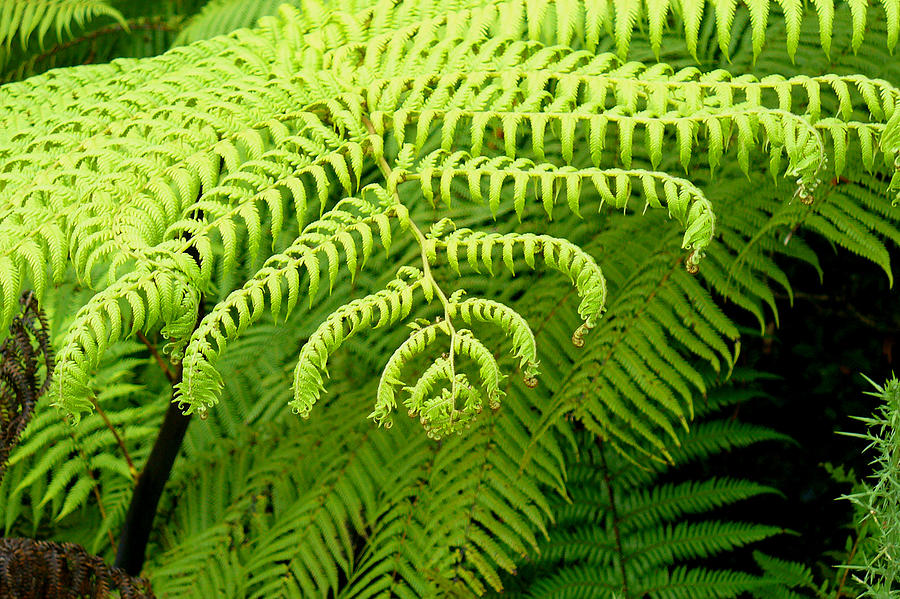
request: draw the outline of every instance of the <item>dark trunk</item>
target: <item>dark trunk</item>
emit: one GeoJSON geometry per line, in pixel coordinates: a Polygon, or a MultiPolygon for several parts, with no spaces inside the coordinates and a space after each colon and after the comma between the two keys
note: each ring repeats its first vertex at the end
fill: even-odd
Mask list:
{"type": "Polygon", "coordinates": [[[183,415],[176,403],[170,403],[158,435],[144,468],[138,477],[134,492],[121,533],[114,565],[132,576],[139,575],[144,564],[146,547],[153,524],[159,500],[179,451],[191,417],[183,415]]]}
{"type": "MultiPolygon", "coordinates": [[[[140,575],[145,559],[146,549],[161,495],[168,479],[190,422],[191,415],[183,415],[177,403],[170,403],[150,454],[138,478],[121,533],[114,565],[132,576],[140,575]]],[[[182,366],[180,362],[174,372],[165,370],[174,388],[182,379],[182,366]]],[[[194,329],[198,326],[204,315],[202,297],[194,329]]]]}

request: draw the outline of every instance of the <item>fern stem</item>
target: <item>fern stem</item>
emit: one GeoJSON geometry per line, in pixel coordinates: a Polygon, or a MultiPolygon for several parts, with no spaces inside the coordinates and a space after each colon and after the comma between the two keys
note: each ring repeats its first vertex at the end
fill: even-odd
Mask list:
{"type": "Polygon", "coordinates": [[[103,421],[108,430],[112,433],[127,463],[129,471],[133,479],[137,480],[138,476],[138,472],[125,445],[123,440],[96,399],[91,398],[91,402],[103,421]]]}
{"type": "MultiPolygon", "coordinates": [[[[85,454],[83,449],[79,447],[78,450],[80,456],[85,465],[85,470],[92,482],[92,492],[97,502],[98,509],[103,520],[106,520],[107,514],[103,500],[99,490],[100,483],[97,479],[96,472],[90,466],[90,462],[85,454]]],[[[115,544],[115,540],[112,534],[111,530],[107,530],[107,537],[112,547],[115,544]]],[[[74,435],[70,435],[74,441],[74,435]]]]}
{"type": "Polygon", "coordinates": [[[421,231],[410,218],[409,221],[409,226],[415,237],[420,248],[423,267],[423,287],[430,286],[437,296],[444,309],[444,319],[448,326],[450,338],[449,359],[449,363],[451,379],[451,397],[455,398],[457,394],[457,381],[455,367],[455,350],[456,332],[451,319],[451,309],[448,298],[433,277],[428,260],[426,249],[427,240],[421,231]]]}
{"type": "MultiPolygon", "coordinates": [[[[183,415],[177,403],[170,403],[153,447],[146,463],[138,478],[121,533],[114,566],[122,569],[131,575],[137,575],[141,572],[145,558],[146,547],[161,494],[170,474],[192,415],[183,415]]],[[[177,370],[180,378],[181,366],[177,370]]]]}
{"type": "MultiPolygon", "coordinates": [[[[4,82],[9,82],[29,72],[33,74],[36,70],[36,66],[50,59],[59,53],[78,45],[93,42],[99,38],[120,33],[124,31],[129,32],[148,31],[160,31],[168,33],[173,33],[179,30],[177,26],[180,19],[177,15],[174,19],[158,16],[154,17],[142,17],[130,20],[128,27],[129,31],[119,23],[95,30],[76,38],[57,44],[40,54],[35,55],[22,62],[14,73],[8,73],[4,75],[4,82]]],[[[79,64],[90,64],[90,58],[79,64]]]]}
{"type": "Polygon", "coordinates": [[[155,345],[151,343],[141,331],[138,331],[136,335],[141,342],[146,346],[162,371],[170,383],[174,384],[176,382],[176,378],[164,360],[159,353],[155,345]]]}
{"type": "Polygon", "coordinates": [[[628,587],[627,573],[625,566],[625,555],[623,549],[619,525],[619,519],[614,496],[614,493],[602,441],[598,437],[597,442],[603,470],[603,477],[607,491],[610,508],[610,512],[615,542],[620,574],[622,581],[622,590],[624,599],[630,598],[628,587]]]}
{"type": "MultiPolygon", "coordinates": [[[[143,469],[138,477],[119,540],[114,566],[122,569],[130,575],[140,575],[145,560],[146,549],[161,495],[179,452],[191,418],[191,414],[183,414],[177,402],[172,401],[169,405],[153,446],[143,469]]],[[[173,399],[175,394],[175,385],[181,381],[183,372],[183,363],[179,362],[175,369],[172,389],[173,399]]],[[[202,297],[194,329],[196,330],[204,315],[202,297]]]]}
{"type": "MultiPolygon", "coordinates": [[[[422,288],[426,293],[429,287],[437,296],[444,310],[444,319],[447,325],[450,337],[449,354],[450,381],[451,385],[450,396],[455,401],[458,391],[458,384],[455,367],[455,356],[456,332],[451,319],[451,309],[449,301],[446,295],[437,283],[432,274],[426,249],[427,245],[427,240],[422,232],[409,216],[407,223],[416,240],[420,250],[422,264],[423,278],[422,288]]],[[[378,166],[386,182],[391,180],[393,171],[383,156],[378,157],[378,166]]],[[[373,124],[367,117],[363,117],[362,121],[370,135],[377,135],[373,124]]],[[[402,204],[398,193],[395,188],[393,193],[397,203],[402,204]]]]}

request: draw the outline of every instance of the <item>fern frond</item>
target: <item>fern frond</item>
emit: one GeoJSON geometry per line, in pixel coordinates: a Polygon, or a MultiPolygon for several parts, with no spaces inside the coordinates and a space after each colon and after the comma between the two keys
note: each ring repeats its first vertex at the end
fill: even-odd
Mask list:
{"type": "Polygon", "coordinates": [[[576,245],[566,240],[543,235],[521,234],[500,234],[458,229],[452,233],[440,244],[446,253],[449,264],[456,273],[460,275],[460,258],[463,253],[469,267],[478,273],[482,264],[489,274],[493,274],[494,253],[499,252],[501,256],[500,262],[511,274],[515,275],[514,254],[521,252],[528,267],[535,269],[537,258],[542,258],[545,266],[565,274],[573,284],[582,300],[577,310],[584,323],[573,338],[573,343],[578,343],[578,339],[596,325],[603,312],[607,294],[606,281],[601,270],[592,257],[576,245]]]}
{"type": "MultiPolygon", "coordinates": [[[[322,382],[322,373],[327,374],[326,360],[340,346],[346,338],[360,330],[390,325],[407,316],[412,308],[413,291],[422,286],[422,274],[413,268],[398,273],[399,277],[381,292],[350,302],[331,315],[308,340],[301,351],[294,377],[295,397],[291,405],[295,411],[306,418],[324,388],[322,382]],[[345,331],[344,326],[350,327],[345,331]]],[[[433,340],[436,334],[436,327],[420,329],[421,333],[412,335],[401,347],[413,351],[433,340]]],[[[390,359],[383,376],[388,376],[392,368],[390,359]]]]}
{"type": "Polygon", "coordinates": [[[532,331],[523,317],[512,308],[496,301],[480,298],[472,298],[467,300],[451,302],[451,317],[457,316],[470,325],[477,321],[493,324],[512,338],[513,356],[519,359],[519,367],[523,371],[525,385],[533,385],[539,363],[536,342],[532,331]]]}
{"type": "MultiPolygon", "coordinates": [[[[88,21],[101,15],[110,16],[125,27],[124,19],[121,13],[105,0],[11,0],[5,3],[0,14],[0,42],[8,53],[16,37],[23,50],[32,40],[32,36],[37,36],[37,45],[43,48],[45,36],[52,28],[58,39],[62,39],[64,31],[70,38],[72,25],[82,26],[88,21]]],[[[5,55],[0,60],[5,63],[5,55]]]]}
{"type": "MultiPolygon", "coordinates": [[[[728,505],[733,514],[737,503],[777,491],[762,484],[725,477],[702,480],[685,480],[665,464],[634,464],[599,439],[583,438],[581,459],[572,456],[568,473],[567,489],[572,501],[553,500],[554,523],[548,530],[548,539],[540,542],[540,555],[524,566],[520,576],[521,597],[581,597],[586,591],[597,596],[616,595],[626,598],[648,596],[705,598],[737,596],[743,592],[784,590],[780,583],[753,573],[697,567],[690,560],[718,555],[782,532],[780,528],[716,518],[715,511],[728,505]]],[[[695,424],[691,433],[682,433],[679,444],[670,447],[680,465],[726,450],[782,437],[773,431],[735,421],[714,419],[695,424]],[[705,440],[715,436],[728,445],[711,445],[705,440]]],[[[744,399],[736,390],[725,388],[712,393],[704,411],[719,410],[729,402],[744,399]]]]}
{"type": "Polygon", "coordinates": [[[146,267],[123,276],[120,280],[96,295],[78,312],[63,340],[54,371],[51,393],[54,403],[77,422],[82,415],[93,410],[93,393],[89,385],[89,379],[109,345],[139,332],[148,332],[162,323],[162,334],[173,341],[175,346],[183,346],[193,330],[198,314],[199,295],[191,282],[199,278],[198,269],[187,254],[178,254],[152,264],[156,271],[146,267]]]}
{"type": "Polygon", "coordinates": [[[582,186],[589,181],[600,198],[600,209],[605,202],[617,209],[626,209],[634,187],[641,190],[645,199],[645,207],[661,208],[661,199],[666,203],[670,215],[676,218],[686,229],[682,247],[693,250],[698,260],[715,235],[715,215],[712,207],[702,192],[687,180],[656,171],[565,167],[557,168],[548,163],[538,164],[523,158],[514,160],[504,157],[489,159],[484,156],[466,159],[464,152],[458,152],[437,163],[435,153],[425,157],[417,173],[405,176],[405,180],[419,180],[425,199],[434,202],[434,180],[439,179],[439,197],[449,206],[453,181],[457,177],[466,179],[471,199],[480,203],[486,194],[493,215],[500,209],[501,190],[509,178],[513,183],[513,202],[517,215],[522,216],[529,186],[533,184],[536,195],[550,218],[557,198],[564,194],[569,209],[580,217],[582,186]]]}
{"type": "MultiPolygon", "coordinates": [[[[434,194],[431,181],[439,177],[442,199],[464,180],[475,197],[486,179],[489,208],[499,212],[506,178],[512,179],[512,205],[522,217],[525,181],[533,181],[548,212],[563,189],[573,210],[594,198],[626,208],[633,188],[640,186],[649,205],[661,204],[658,183],[671,213],[682,222],[689,270],[714,243],[721,208],[706,200],[703,187],[655,170],[672,166],[664,151],[671,144],[683,168],[703,159],[717,167],[732,150],[742,171],[749,172],[752,154],[766,152],[772,173],[797,176],[796,195],[804,204],[820,197],[828,174],[846,172],[857,156],[869,170],[891,162],[898,91],[885,81],[851,76],[756,78],[622,62],[608,54],[591,55],[586,11],[572,5],[513,1],[459,6],[444,13],[430,3],[419,17],[380,4],[352,18],[337,11],[326,18],[343,32],[332,39],[305,37],[311,26],[302,14],[287,8],[255,29],[199,43],[136,64],[120,84],[123,64],[56,75],[10,87],[10,98],[37,105],[19,117],[26,128],[7,140],[6,172],[0,255],[3,317],[10,318],[9,302],[31,278],[39,292],[62,276],[69,261],[83,281],[102,288],[103,271],[108,285],[79,320],[57,370],[76,383],[63,403],[74,412],[90,407],[75,388],[95,363],[106,335],[173,324],[139,322],[144,300],[127,307],[119,272],[146,268],[158,252],[178,261],[197,254],[200,270],[178,285],[185,298],[216,293],[222,298],[191,341],[180,398],[189,406],[210,406],[221,389],[212,363],[231,340],[269,308],[280,310],[284,284],[290,301],[299,291],[299,268],[308,273],[308,294],[313,300],[322,259],[333,287],[343,258],[354,274],[372,236],[347,219],[344,231],[315,252],[257,272],[256,263],[280,255],[279,248],[309,246],[303,236],[281,239],[289,222],[304,232],[308,197],[315,196],[324,222],[338,194],[353,195],[377,162],[388,203],[410,210],[421,200],[401,183],[418,176],[423,195],[434,194]],[[47,103],[40,84],[51,80],[57,91],[47,103]],[[83,98],[101,100],[102,109],[90,113],[83,98]],[[538,25],[554,15],[563,18],[550,30],[538,25]],[[214,82],[229,91],[223,97],[207,91],[214,82]],[[625,168],[605,168],[612,158],[625,168]]],[[[629,401],[605,395],[606,408],[593,403],[596,432],[611,426],[627,445],[674,435],[674,425],[690,419],[689,387],[702,389],[696,370],[671,346],[658,351],[636,340],[609,364],[614,390],[629,401]],[[644,416],[625,416],[632,402],[644,416]]],[[[678,304],[699,290],[689,279],[672,276],[676,291],[659,293],[660,309],[645,333],[658,340],[663,333],[715,367],[730,366],[730,351],[722,339],[736,334],[710,301],[700,300],[698,325],[684,326],[694,312],[678,304]]],[[[772,298],[758,272],[778,281],[779,268],[758,251],[714,256],[708,281],[726,297],[759,314],[758,302],[772,298]]],[[[476,271],[493,275],[494,249],[512,273],[521,247],[526,265],[535,255],[528,240],[460,230],[439,242],[437,236],[421,247],[427,256],[444,249],[455,266],[461,249],[476,271]]],[[[823,202],[806,220],[823,235],[885,265],[887,261],[876,237],[854,225],[890,231],[887,223],[854,206],[823,202]]],[[[582,299],[583,328],[576,329],[576,343],[595,322],[606,296],[602,275],[581,269],[595,263],[576,247],[544,248],[548,265],[570,274],[582,299]]],[[[696,5],[681,15],[694,31],[702,13],[696,5]]],[[[640,10],[614,29],[622,36],[640,17],[640,10]]],[[[793,28],[797,17],[793,4],[787,23],[793,28]]],[[[186,309],[171,318],[188,323],[186,309]]],[[[573,406],[574,392],[558,406],[573,406]]],[[[422,286],[428,299],[438,286],[422,286]]],[[[184,343],[170,347],[176,358],[184,343]]]]}
{"type": "Polygon", "coordinates": [[[26,538],[0,538],[0,582],[6,595],[20,597],[58,597],[66,594],[86,596],[107,596],[111,590],[124,599],[155,599],[146,579],[128,574],[122,569],[110,566],[102,559],[89,553],[82,547],[69,543],[59,543],[26,538]]]}
{"type": "MultiPolygon", "coordinates": [[[[785,48],[792,57],[799,47],[799,32],[811,18],[804,6],[796,2],[760,0],[741,2],[716,2],[707,7],[705,1],[677,2],[665,0],[649,2],[624,2],[613,0],[592,0],[583,4],[571,2],[559,3],[545,1],[529,5],[529,20],[521,6],[514,3],[487,3],[484,12],[493,11],[493,15],[501,15],[504,22],[495,26],[498,31],[518,38],[534,39],[548,45],[560,44],[594,51],[609,39],[622,57],[627,55],[636,31],[646,31],[652,52],[658,57],[664,28],[670,23],[666,13],[673,13],[681,30],[679,37],[684,41],[689,55],[696,57],[703,20],[713,21],[715,37],[721,50],[727,57],[732,46],[734,18],[738,7],[747,13],[751,24],[753,57],[759,56],[766,42],[766,32],[771,23],[770,10],[773,4],[778,4],[783,14],[782,25],[786,31],[785,48]]],[[[852,12],[852,48],[857,51],[865,38],[867,19],[866,5],[852,2],[835,4],[832,0],[815,0],[813,6],[819,28],[819,41],[826,54],[830,52],[835,29],[835,10],[852,12]]],[[[895,0],[882,0],[881,6],[888,29],[886,48],[891,51],[896,45],[900,19],[895,0]]],[[[338,36],[339,43],[352,42],[351,34],[345,27],[348,14],[332,15],[329,29],[338,36]]],[[[400,19],[397,26],[401,26],[406,22],[400,19]]]]}
{"type": "MultiPolygon", "coordinates": [[[[208,315],[201,320],[188,343],[185,355],[183,380],[178,386],[175,401],[187,402],[189,411],[205,410],[216,403],[222,384],[213,364],[227,344],[263,315],[267,296],[273,317],[289,316],[300,298],[300,269],[304,270],[310,306],[315,301],[319,286],[321,263],[324,257],[330,289],[334,287],[340,267],[339,247],[343,253],[352,277],[371,255],[374,243],[373,229],[377,228],[382,245],[389,250],[391,242],[391,227],[388,218],[404,207],[396,205],[379,206],[357,198],[346,198],[321,219],[308,225],[294,243],[282,253],[270,257],[261,269],[240,289],[233,292],[208,315]]],[[[379,296],[362,308],[368,310],[388,305],[383,303],[387,298],[379,296]]],[[[400,295],[390,294],[391,302],[400,301],[400,295]]],[[[403,297],[412,292],[413,287],[404,288],[403,297]]],[[[392,310],[390,316],[398,318],[392,310]]]]}
{"type": "MultiPolygon", "coordinates": [[[[332,592],[337,596],[370,597],[388,589],[401,596],[430,595],[448,586],[462,588],[454,576],[479,586],[477,563],[493,581],[498,562],[512,568],[513,558],[536,545],[535,534],[543,528],[549,507],[538,484],[515,468],[523,423],[518,416],[489,416],[474,423],[469,435],[449,438],[440,444],[428,443],[402,420],[391,430],[374,433],[361,419],[350,416],[374,390],[370,384],[361,389],[338,380],[333,391],[344,401],[330,402],[301,424],[283,411],[274,422],[241,431],[239,439],[220,441],[232,449],[229,469],[213,467],[222,459],[221,445],[197,456],[175,481],[177,499],[164,509],[166,529],[162,537],[162,549],[151,572],[158,593],[200,597],[215,591],[229,572],[246,572],[246,578],[232,581],[249,596],[300,597],[332,592]],[[331,431],[342,442],[319,448],[321,433],[331,431]],[[480,544],[490,542],[500,553],[485,553],[480,544]],[[202,505],[207,518],[197,520],[191,514],[202,505]],[[309,456],[297,464],[298,454],[309,456]],[[271,468],[277,462],[291,466],[271,468]],[[420,523],[428,528],[417,533],[420,523]]],[[[355,360],[336,359],[352,369],[355,360]]],[[[236,352],[246,340],[235,342],[236,352]]]]}
{"type": "Polygon", "coordinates": [[[584,350],[566,365],[554,398],[554,409],[549,412],[557,417],[572,410],[593,431],[614,446],[628,447],[656,458],[671,459],[666,438],[677,439],[676,427],[686,427],[693,414],[693,396],[696,391],[705,392],[706,385],[694,359],[705,360],[716,369],[730,368],[734,357],[726,341],[737,339],[737,331],[693,277],[685,272],[680,259],[671,255],[663,241],[637,247],[637,237],[626,228],[599,235],[596,243],[621,250],[605,258],[609,264],[617,264],[605,317],[585,345],[584,350]],[[620,247],[616,240],[630,238],[630,243],[620,247]],[[686,308],[685,297],[691,297],[694,308],[686,308]],[[644,447],[649,442],[652,452],[644,447]]]}
{"type": "MultiPolygon", "coordinates": [[[[287,3],[282,0],[269,0],[247,3],[240,0],[213,0],[204,4],[201,10],[186,21],[172,45],[182,45],[230,33],[238,29],[254,26],[259,19],[277,13],[280,6],[287,3]]],[[[289,4],[296,5],[302,4],[296,0],[289,4]]]]}
{"type": "Polygon", "coordinates": [[[6,534],[34,535],[35,531],[55,524],[66,531],[61,538],[84,545],[92,552],[104,553],[113,549],[110,535],[124,520],[137,468],[146,458],[164,412],[165,400],[137,384],[135,373],[148,361],[136,355],[141,346],[135,342],[114,344],[104,356],[100,367],[87,383],[95,400],[104,406],[102,414],[98,412],[85,416],[77,428],[61,419],[47,395],[36,406],[35,417],[23,434],[21,442],[11,455],[9,471],[0,484],[0,507],[4,516],[2,524],[6,534]]]}

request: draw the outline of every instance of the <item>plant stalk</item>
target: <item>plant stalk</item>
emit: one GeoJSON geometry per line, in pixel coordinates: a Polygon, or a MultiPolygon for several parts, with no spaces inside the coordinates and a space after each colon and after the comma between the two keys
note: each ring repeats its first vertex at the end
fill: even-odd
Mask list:
{"type": "MultiPolygon", "coordinates": [[[[139,576],[144,564],[147,545],[161,496],[179,452],[191,418],[191,414],[184,415],[176,402],[169,404],[154,444],[142,471],[138,476],[134,491],[120,536],[114,566],[122,569],[131,576],[139,576]]],[[[172,384],[174,397],[175,386],[182,380],[183,368],[180,361],[174,370],[172,384]]],[[[202,300],[201,298],[195,329],[203,317],[202,300]]]]}
{"type": "MultiPolygon", "coordinates": [[[[184,415],[176,403],[170,403],[153,447],[145,465],[138,478],[121,533],[114,565],[132,576],[139,575],[144,564],[146,548],[161,495],[170,474],[192,415],[184,415]]],[[[179,365],[178,370],[179,380],[181,369],[179,365]]]]}

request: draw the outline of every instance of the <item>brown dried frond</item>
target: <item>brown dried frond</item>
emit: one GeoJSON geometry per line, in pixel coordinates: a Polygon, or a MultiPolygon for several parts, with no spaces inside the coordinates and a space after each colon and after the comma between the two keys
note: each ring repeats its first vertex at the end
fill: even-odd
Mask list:
{"type": "Polygon", "coordinates": [[[0,479],[3,475],[10,452],[31,418],[37,399],[48,389],[53,368],[54,353],[49,338],[49,328],[44,314],[31,291],[26,291],[20,299],[22,311],[9,326],[9,335],[0,346],[0,479]],[[43,381],[39,381],[40,362],[44,364],[43,381]]]}
{"type": "Polygon", "coordinates": [[[123,570],[110,566],[100,557],[90,554],[82,546],[72,543],[59,543],[23,538],[0,538],[0,599],[103,599],[116,590],[122,599],[154,599],[147,579],[129,576],[123,570]]]}

